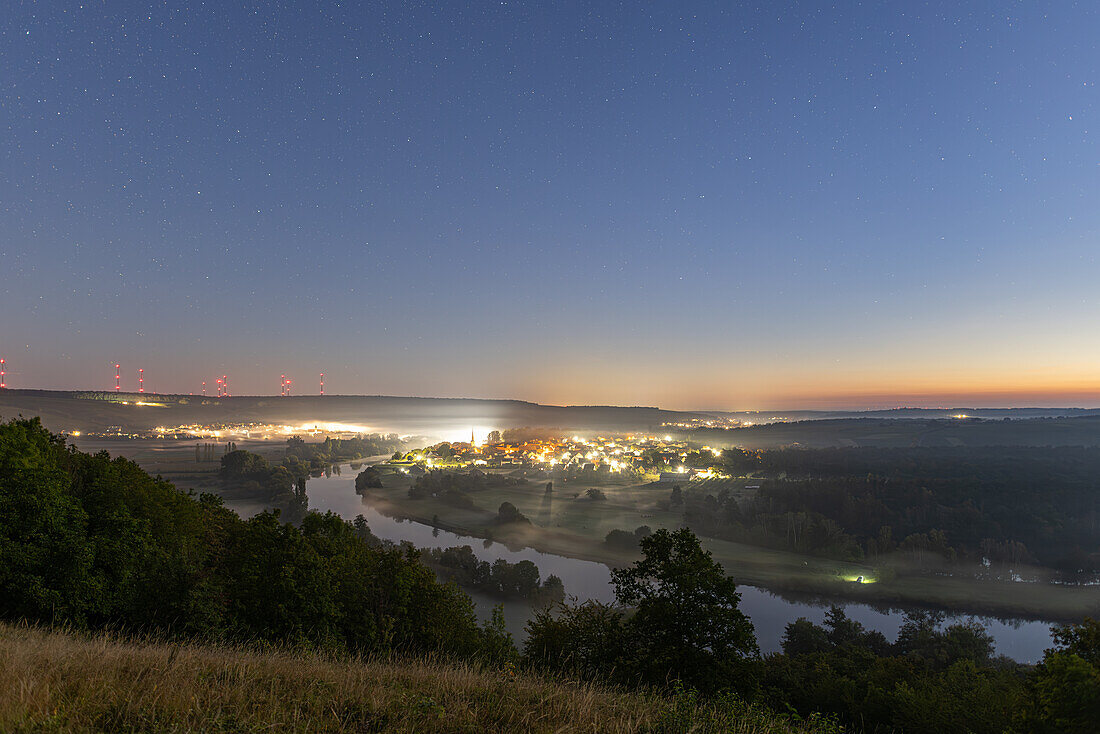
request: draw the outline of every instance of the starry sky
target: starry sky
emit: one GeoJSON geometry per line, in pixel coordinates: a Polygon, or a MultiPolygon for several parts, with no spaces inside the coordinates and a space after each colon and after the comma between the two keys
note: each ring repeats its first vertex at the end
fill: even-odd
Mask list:
{"type": "Polygon", "coordinates": [[[552,2],[38,2],[11,0],[0,15],[0,348],[11,387],[110,389],[118,360],[128,389],[144,366],[147,390],[187,393],[226,372],[236,394],[278,393],[281,373],[293,376],[296,394],[314,392],[323,370],[327,393],[497,397],[566,404],[656,405],[684,409],[852,406],[1100,404],[1100,120],[1100,8],[1094,2],[552,2]]]}

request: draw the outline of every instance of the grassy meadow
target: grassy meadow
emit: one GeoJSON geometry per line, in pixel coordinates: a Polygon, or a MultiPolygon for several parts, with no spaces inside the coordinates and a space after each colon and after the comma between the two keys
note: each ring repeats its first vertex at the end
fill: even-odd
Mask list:
{"type": "Polygon", "coordinates": [[[508,668],[495,669],[431,659],[335,658],[291,650],[144,641],[103,634],[91,636],[0,624],[0,732],[236,732],[304,731],[313,732],[524,732],[528,734],[582,732],[726,732],[750,734],[806,734],[836,730],[827,723],[795,722],[737,703],[699,704],[692,696],[668,697],[653,694],[620,692],[587,684],[542,677],[508,668]]]}

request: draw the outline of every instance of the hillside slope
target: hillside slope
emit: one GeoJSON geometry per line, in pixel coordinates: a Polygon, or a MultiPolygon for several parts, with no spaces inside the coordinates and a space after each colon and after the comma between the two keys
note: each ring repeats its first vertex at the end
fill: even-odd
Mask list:
{"type": "Polygon", "coordinates": [[[131,641],[101,634],[94,637],[0,624],[0,730],[7,732],[165,732],[188,731],[223,732],[294,731],[327,732],[647,732],[735,732],[807,734],[835,729],[790,723],[767,713],[734,705],[721,709],[698,707],[690,697],[675,699],[615,691],[515,672],[428,660],[341,659],[281,650],[265,651],[240,647],[131,641]]]}

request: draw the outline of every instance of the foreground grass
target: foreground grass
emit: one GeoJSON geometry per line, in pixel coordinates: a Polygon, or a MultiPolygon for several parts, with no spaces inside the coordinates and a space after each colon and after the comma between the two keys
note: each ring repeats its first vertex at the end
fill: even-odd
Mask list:
{"type": "Polygon", "coordinates": [[[281,650],[267,651],[238,647],[134,641],[108,635],[84,636],[32,628],[0,626],[0,732],[244,732],[277,731],[342,732],[670,732],[722,732],[807,734],[835,729],[817,724],[790,722],[763,711],[738,705],[704,706],[689,696],[674,698],[612,691],[589,685],[558,681],[523,673],[427,660],[340,659],[281,650]]]}

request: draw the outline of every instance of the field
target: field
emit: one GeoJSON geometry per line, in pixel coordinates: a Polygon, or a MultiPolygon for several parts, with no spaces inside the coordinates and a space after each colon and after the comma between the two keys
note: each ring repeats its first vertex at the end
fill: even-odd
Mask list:
{"type": "Polygon", "coordinates": [[[284,731],[335,732],[547,732],[720,732],[771,734],[821,731],[811,724],[794,724],[756,708],[699,706],[689,699],[671,699],[656,695],[618,692],[580,683],[545,678],[506,667],[496,669],[436,660],[333,658],[292,651],[131,640],[103,635],[93,637],[0,625],[0,730],[7,732],[236,732],[284,731]]]}
{"type": "MultiPolygon", "coordinates": [[[[671,484],[628,484],[609,479],[599,483],[555,483],[550,497],[544,493],[545,480],[514,487],[500,483],[471,493],[476,509],[457,508],[437,498],[413,500],[408,497],[409,477],[399,474],[386,474],[383,489],[371,489],[366,501],[388,514],[409,518],[459,533],[530,546],[544,552],[619,565],[631,563],[636,556],[608,546],[603,539],[613,529],[632,531],[643,524],[653,529],[682,527],[681,513],[660,508],[660,501],[669,497],[671,484]],[[501,526],[494,523],[497,508],[505,501],[513,503],[533,524],[501,526]],[[596,486],[607,496],[602,500],[587,499],[586,489],[596,486]]],[[[887,569],[708,538],[703,543],[736,581],[800,598],[811,597],[843,599],[881,605],[913,606],[1007,618],[1025,618],[1052,621],[1076,621],[1100,611],[1100,601],[1095,588],[976,580],[965,576],[929,575],[899,564],[887,569]],[[855,583],[859,576],[875,583],[855,583]]],[[[724,479],[724,485],[735,493],[759,480],[724,479]]],[[[710,480],[708,491],[718,492],[718,481],[710,480]]]]}

